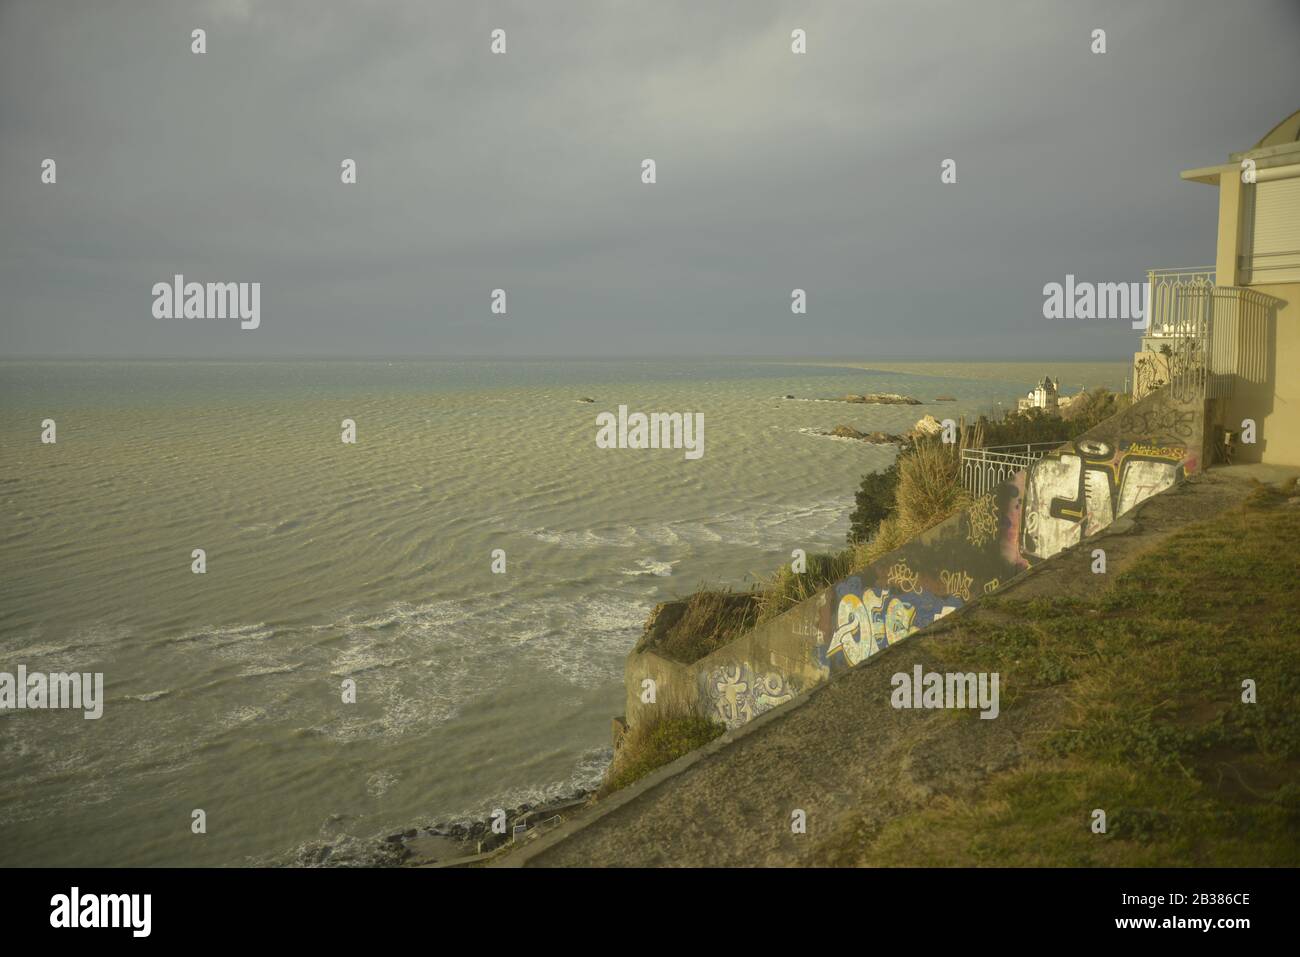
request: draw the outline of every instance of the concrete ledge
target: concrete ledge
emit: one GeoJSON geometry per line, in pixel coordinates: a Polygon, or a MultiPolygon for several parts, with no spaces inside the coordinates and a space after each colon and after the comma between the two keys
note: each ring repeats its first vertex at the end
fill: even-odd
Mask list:
{"type": "Polygon", "coordinates": [[[827,686],[827,682],[796,698],[762,714],[738,728],[724,732],[721,736],[647,775],[640,780],[595,803],[585,812],[527,845],[504,855],[502,859],[489,865],[493,867],[523,867],[539,854],[634,801],[708,757],[785,715],[807,704],[815,693],[827,686]]]}

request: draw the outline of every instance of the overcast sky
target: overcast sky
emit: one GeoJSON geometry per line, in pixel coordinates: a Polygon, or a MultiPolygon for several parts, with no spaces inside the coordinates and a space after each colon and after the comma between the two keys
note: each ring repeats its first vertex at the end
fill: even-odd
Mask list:
{"type": "Polygon", "coordinates": [[[727,355],[884,357],[1125,357],[1137,341],[1127,322],[1046,321],[1041,288],[1070,274],[1094,282],[1140,281],[1146,269],[1212,263],[1217,191],[1178,179],[1180,170],[1222,162],[1300,106],[1300,1],[1140,2],[803,2],[698,0],[459,2],[0,0],[0,354],[245,356],[340,355],[727,355]],[[241,332],[236,321],[155,320],[150,288],[178,272],[190,280],[262,282],[261,329],[241,332]],[[490,290],[507,289],[509,316],[490,315],[490,290]],[[808,290],[809,315],[790,315],[792,288],[808,290]],[[807,30],[808,54],[790,53],[792,29],[807,30]],[[357,160],[358,184],[339,183],[344,158],[357,160]],[[192,29],[207,29],[207,54],[190,53],[192,29]],[[506,30],[506,55],[489,53],[490,31],[506,30]],[[1091,30],[1106,29],[1108,53],[1090,53],[1091,30]],[[659,182],[642,185],[640,162],[655,158],[659,182]],[[940,184],[943,159],[957,161],[957,184],[940,184]],[[56,159],[57,184],[40,182],[44,158],[56,159]]]}

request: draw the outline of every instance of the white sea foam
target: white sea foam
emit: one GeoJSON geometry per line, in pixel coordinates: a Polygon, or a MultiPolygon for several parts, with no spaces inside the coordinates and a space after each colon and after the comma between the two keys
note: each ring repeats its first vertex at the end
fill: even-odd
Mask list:
{"type": "Polygon", "coordinates": [[[268,713],[266,708],[255,705],[243,705],[226,711],[219,721],[221,729],[227,731],[249,724],[261,721],[267,717],[268,713]]]}
{"type": "Polygon", "coordinates": [[[539,541],[568,549],[590,549],[598,547],[630,547],[634,542],[629,538],[616,538],[606,535],[602,535],[590,530],[559,530],[544,528],[535,528],[525,533],[539,541]]]}
{"type": "Polygon", "coordinates": [[[576,793],[594,790],[600,785],[613,754],[612,747],[586,749],[580,755],[571,773],[564,777],[540,784],[508,788],[487,803],[478,804],[461,810],[453,814],[429,820],[425,823],[465,824],[488,819],[496,808],[516,808],[525,805],[534,806],[559,800],[576,793]]]}
{"type": "Polygon", "coordinates": [[[367,779],[366,786],[367,793],[373,797],[383,796],[399,779],[397,775],[389,771],[380,771],[371,774],[367,779]]]}
{"type": "Polygon", "coordinates": [[[650,575],[658,577],[668,577],[672,575],[673,568],[679,561],[659,561],[652,559],[639,559],[636,564],[639,568],[622,570],[622,574],[634,576],[650,575]]]}
{"type": "Polygon", "coordinates": [[[162,689],[154,691],[138,694],[122,696],[127,700],[132,700],[142,702],[150,702],[158,700],[172,693],[171,689],[162,689]]]}
{"type": "Polygon", "coordinates": [[[274,675],[289,674],[295,671],[300,665],[281,665],[255,666],[244,669],[240,671],[240,677],[262,677],[274,675]]]}
{"type": "Polygon", "coordinates": [[[218,626],[209,626],[192,630],[166,640],[173,643],[200,642],[215,645],[261,640],[272,637],[273,631],[264,623],[218,626]]]}
{"type": "Polygon", "coordinates": [[[77,662],[84,664],[88,658],[99,659],[110,655],[122,641],[130,635],[130,630],[123,626],[104,624],[92,624],[74,630],[64,640],[54,643],[42,641],[42,629],[37,629],[17,639],[18,642],[34,642],[13,648],[3,648],[4,654],[12,660],[24,659],[29,663],[38,662],[49,670],[62,670],[53,666],[63,662],[77,662]]]}

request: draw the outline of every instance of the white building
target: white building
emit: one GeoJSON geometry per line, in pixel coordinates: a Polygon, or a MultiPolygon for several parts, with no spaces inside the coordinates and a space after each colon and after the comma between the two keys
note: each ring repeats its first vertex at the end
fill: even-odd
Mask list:
{"type": "Polygon", "coordinates": [[[1027,393],[1025,397],[1018,400],[1018,411],[1027,411],[1033,409],[1041,409],[1047,411],[1057,411],[1059,396],[1059,378],[1054,380],[1045,375],[1033,391],[1027,393]]]}

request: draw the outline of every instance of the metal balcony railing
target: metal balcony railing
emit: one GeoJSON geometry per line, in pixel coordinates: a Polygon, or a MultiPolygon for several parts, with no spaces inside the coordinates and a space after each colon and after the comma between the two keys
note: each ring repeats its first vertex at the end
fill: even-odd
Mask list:
{"type": "Polygon", "coordinates": [[[962,450],[961,477],[963,487],[974,496],[978,497],[988,493],[1019,471],[1027,468],[1053,450],[1061,446],[1062,442],[1046,442],[962,450]]]}
{"type": "Polygon", "coordinates": [[[1161,386],[1169,386],[1174,396],[1181,400],[1230,396],[1238,379],[1261,383],[1265,374],[1269,298],[1247,288],[1214,285],[1214,270],[1196,270],[1152,270],[1148,272],[1148,338],[1145,352],[1135,361],[1134,398],[1139,398],[1161,386]]]}
{"type": "Polygon", "coordinates": [[[1186,292],[1214,286],[1216,275],[1214,266],[1189,269],[1176,269],[1148,270],[1147,275],[1148,316],[1150,320],[1146,335],[1159,337],[1180,335],[1188,331],[1186,311],[1186,292]]]}

